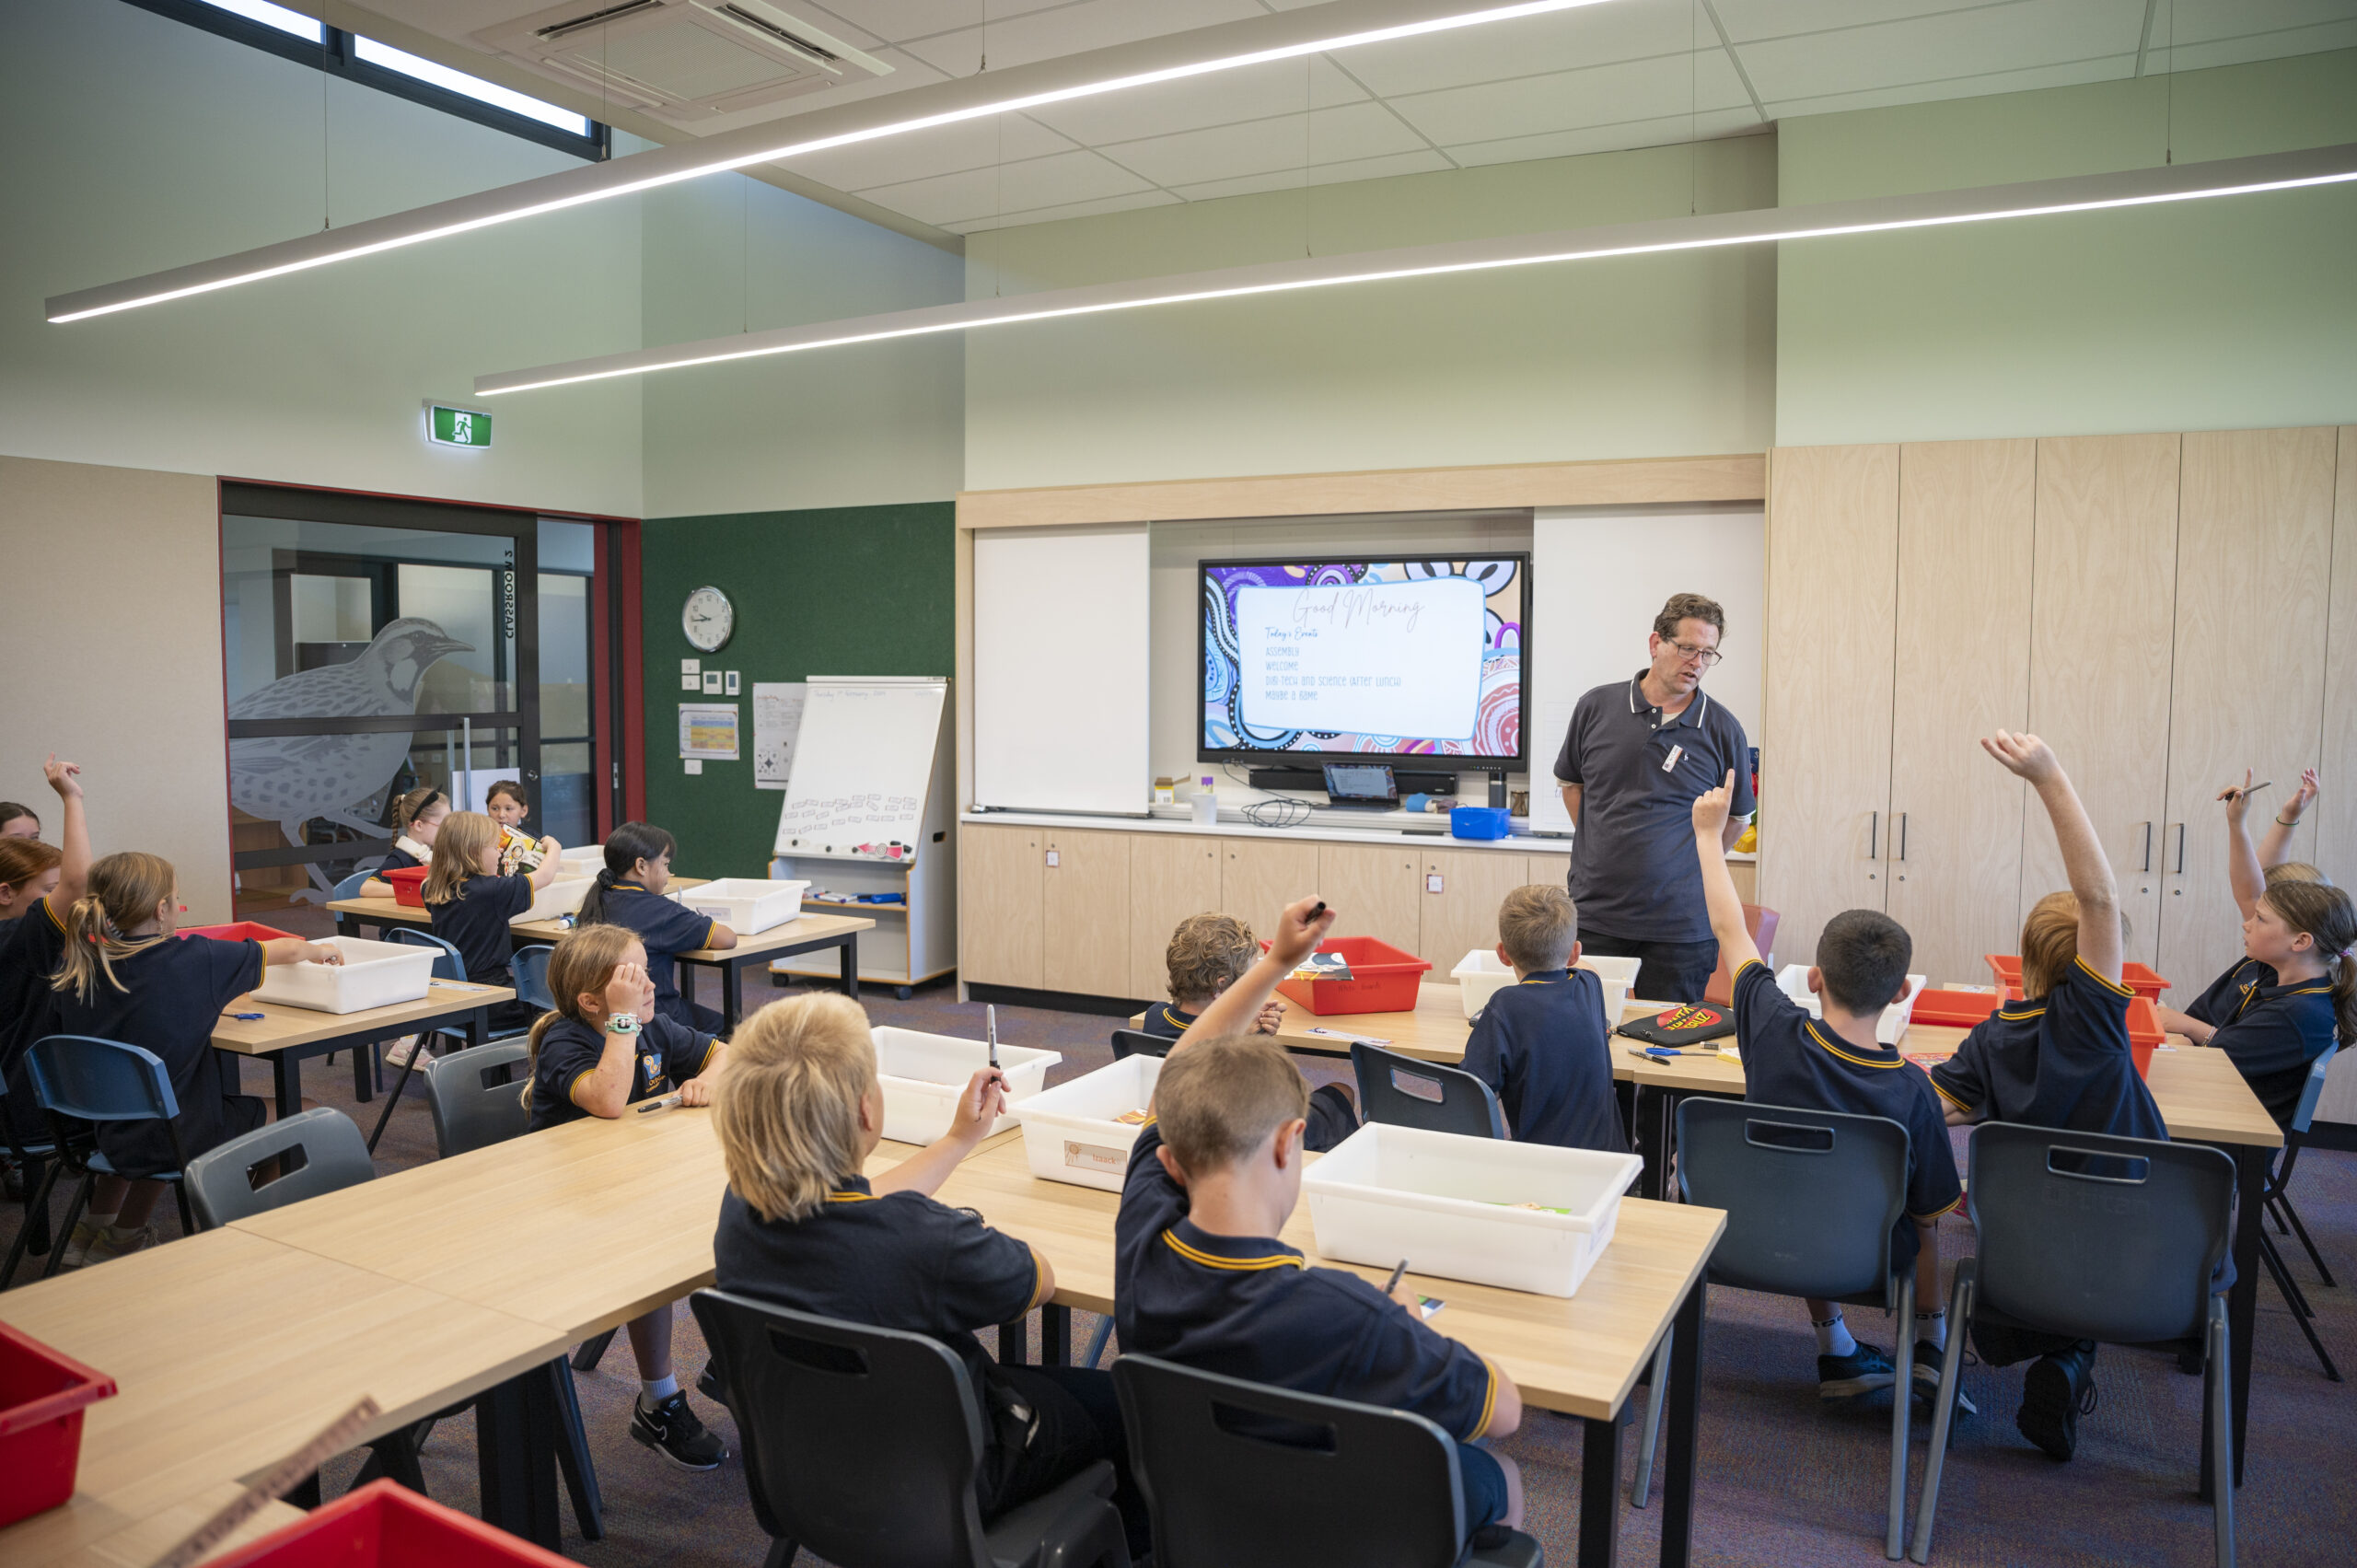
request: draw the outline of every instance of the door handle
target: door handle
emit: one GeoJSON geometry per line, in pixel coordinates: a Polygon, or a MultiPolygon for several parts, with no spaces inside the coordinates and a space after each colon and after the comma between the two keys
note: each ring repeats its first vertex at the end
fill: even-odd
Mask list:
{"type": "Polygon", "coordinates": [[[1907,829],[1909,813],[1902,812],[1895,814],[1898,842],[1897,860],[1903,862],[1907,859],[1907,848],[1908,841],[1907,829]]]}
{"type": "Polygon", "coordinates": [[[1879,859],[1879,812],[1870,812],[1870,838],[1868,858],[1872,860],[1879,859]]]}
{"type": "Polygon", "coordinates": [[[2177,836],[2175,875],[2182,876],[2184,872],[2186,831],[2186,824],[2182,821],[2175,825],[2177,836]]]}
{"type": "Polygon", "coordinates": [[[2142,873],[2147,874],[2151,873],[2154,841],[2154,821],[2146,820],[2142,825],[2143,841],[2142,873]]]}

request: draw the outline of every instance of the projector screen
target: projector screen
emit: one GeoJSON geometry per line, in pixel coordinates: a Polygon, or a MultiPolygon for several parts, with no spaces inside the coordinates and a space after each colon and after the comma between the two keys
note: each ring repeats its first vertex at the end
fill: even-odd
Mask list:
{"type": "Polygon", "coordinates": [[[1203,562],[1201,566],[1202,724],[1197,756],[1204,761],[1245,761],[1282,753],[1287,762],[1312,763],[1376,755],[1461,759],[1468,765],[1517,766],[1524,760],[1525,642],[1529,581],[1527,554],[1497,554],[1480,559],[1337,562],[1203,562]]]}

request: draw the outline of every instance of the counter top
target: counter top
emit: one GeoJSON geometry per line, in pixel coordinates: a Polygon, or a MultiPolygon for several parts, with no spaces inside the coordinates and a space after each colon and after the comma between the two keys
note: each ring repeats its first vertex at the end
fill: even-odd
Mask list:
{"type": "MultiPolygon", "coordinates": [[[[1200,824],[1184,816],[1109,816],[1011,810],[967,810],[958,817],[961,824],[1215,836],[1257,837],[1359,843],[1415,845],[1422,848],[1569,855],[1572,836],[1539,835],[1519,830],[1502,840],[1459,840],[1449,835],[1446,817],[1434,814],[1353,812],[1314,808],[1310,819],[1290,827],[1268,828],[1251,823],[1236,808],[1224,808],[1217,825],[1200,824]],[[1420,821],[1432,824],[1411,830],[1401,825],[1420,821]]],[[[1755,861],[1753,854],[1729,853],[1731,864],[1755,861]]]]}

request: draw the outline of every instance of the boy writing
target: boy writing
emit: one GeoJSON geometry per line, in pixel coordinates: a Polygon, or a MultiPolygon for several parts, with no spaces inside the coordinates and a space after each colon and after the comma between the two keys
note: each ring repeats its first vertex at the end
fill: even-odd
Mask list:
{"type": "Polygon", "coordinates": [[[1513,1139],[1625,1155],[1628,1149],[1613,1086],[1600,981],[1594,973],[1573,968],[1580,955],[1576,907],[1563,888],[1550,884],[1524,886],[1510,892],[1500,906],[1497,956],[1514,970],[1517,984],[1498,990],[1472,1027],[1461,1065],[1497,1092],[1513,1139]]]}

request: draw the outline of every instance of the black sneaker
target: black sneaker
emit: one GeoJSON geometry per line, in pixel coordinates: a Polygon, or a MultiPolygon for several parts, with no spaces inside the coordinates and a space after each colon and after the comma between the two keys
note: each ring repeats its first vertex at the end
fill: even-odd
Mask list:
{"type": "Polygon", "coordinates": [[[2091,1372],[2092,1350],[2081,1344],[2058,1353],[2039,1357],[2025,1374],[2023,1400],[2014,1420],[2020,1433],[2055,1461],[2069,1461],[2075,1452],[2078,1416],[2092,1413],[2096,1404],[2096,1389],[2091,1372]]]}
{"type": "Polygon", "coordinates": [[[1852,1353],[1845,1357],[1821,1354],[1817,1357],[1820,1399],[1828,1400],[1845,1399],[1894,1386],[1897,1375],[1889,1355],[1878,1347],[1858,1341],[1852,1353]]]}
{"type": "MultiPolygon", "coordinates": [[[[1917,1340],[1914,1343],[1911,1375],[1913,1395],[1926,1414],[1935,1411],[1945,1351],[1927,1341],[1917,1340]]],[[[1977,1407],[1963,1388],[1960,1378],[1954,1403],[1956,1416],[1977,1415],[1977,1407]]]]}
{"type": "Polygon", "coordinates": [[[725,1442],[706,1429],[690,1408],[684,1391],[676,1391],[650,1411],[642,1397],[634,1402],[629,1434],[632,1438],[657,1452],[672,1463],[690,1470],[710,1470],[728,1456],[725,1442]]]}

